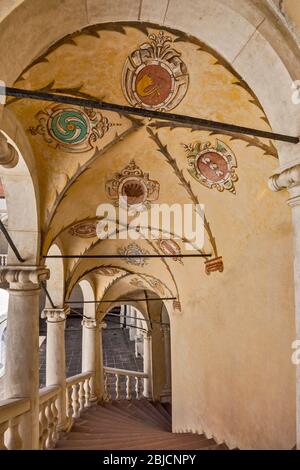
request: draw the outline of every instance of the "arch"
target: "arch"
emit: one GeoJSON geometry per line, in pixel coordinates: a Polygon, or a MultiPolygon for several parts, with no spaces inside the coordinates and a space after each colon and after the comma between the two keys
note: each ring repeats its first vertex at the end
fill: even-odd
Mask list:
{"type": "MultiPolygon", "coordinates": [[[[37,188],[37,178],[33,154],[24,130],[15,117],[8,109],[5,109],[1,122],[0,130],[5,136],[10,144],[17,150],[19,158],[18,164],[13,168],[7,169],[0,166],[0,174],[4,189],[6,199],[8,219],[8,230],[10,235],[26,264],[32,265],[39,264],[40,260],[40,240],[39,199],[37,188]]],[[[8,255],[8,263],[13,265],[19,263],[9,246],[8,255]]]]}
{"type": "MultiPolygon", "coordinates": [[[[47,266],[50,270],[50,277],[47,283],[47,288],[53,302],[56,307],[63,307],[65,294],[64,267],[63,258],[48,258],[47,262],[47,266]]],[[[62,251],[56,243],[49,248],[48,255],[62,255],[62,251]]],[[[49,304],[49,300],[47,298],[46,302],[49,304]]]]}
{"type": "MultiPolygon", "coordinates": [[[[78,284],[82,291],[84,301],[94,301],[96,300],[94,287],[89,279],[82,279],[78,284]]],[[[96,304],[90,303],[86,303],[84,304],[83,305],[83,314],[87,317],[91,318],[95,318],[96,316],[96,304]]]]}
{"type": "MultiPolygon", "coordinates": [[[[255,93],[263,106],[274,131],[299,135],[300,131],[300,114],[291,99],[291,81],[300,75],[295,58],[298,53],[296,42],[282,17],[278,16],[278,11],[268,0],[263,0],[254,6],[250,0],[230,0],[211,0],[208,5],[205,0],[186,0],[183,11],[181,3],[174,0],[167,2],[159,2],[155,5],[148,0],[142,1],[115,1],[112,8],[111,2],[104,0],[100,2],[76,2],[76,8],[71,0],[67,0],[62,4],[56,0],[50,0],[44,4],[38,4],[39,15],[36,14],[37,0],[24,0],[23,2],[17,1],[10,8],[4,7],[0,37],[0,53],[2,58],[0,70],[0,77],[8,84],[12,85],[23,69],[51,45],[66,35],[92,24],[113,21],[153,21],[164,26],[171,26],[198,38],[217,51],[230,63],[255,93]],[[284,40],[283,33],[288,36],[288,40],[284,40]],[[17,55],[18,61],[10,60],[17,55]],[[24,42],[24,37],[33,39],[24,42]],[[281,113],[284,105],[285,113],[281,113]]],[[[279,144],[281,164],[287,164],[296,158],[300,145],[284,144],[279,144]]]]}

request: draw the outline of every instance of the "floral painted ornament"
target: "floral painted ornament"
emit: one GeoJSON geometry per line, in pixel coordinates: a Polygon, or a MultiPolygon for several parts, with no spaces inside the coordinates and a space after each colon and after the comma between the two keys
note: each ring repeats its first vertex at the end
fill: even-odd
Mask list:
{"type": "Polygon", "coordinates": [[[81,238],[95,238],[97,235],[96,231],[97,221],[95,220],[96,221],[84,222],[80,222],[70,227],[68,231],[70,235],[81,238]]]}
{"type": "Polygon", "coordinates": [[[214,146],[209,142],[204,143],[198,142],[184,146],[185,149],[188,155],[188,171],[195,179],[203,185],[211,189],[215,188],[220,192],[227,190],[235,194],[236,194],[234,183],[239,180],[235,170],[237,166],[237,160],[232,150],[223,142],[217,139],[214,146]]]}
{"type": "Polygon", "coordinates": [[[124,256],[126,260],[127,263],[137,266],[144,266],[146,263],[146,259],[141,256],[145,255],[150,253],[146,250],[144,250],[135,243],[130,243],[127,247],[119,248],[118,250],[118,254],[124,256]],[[137,255],[137,257],[133,256],[137,255]]]}

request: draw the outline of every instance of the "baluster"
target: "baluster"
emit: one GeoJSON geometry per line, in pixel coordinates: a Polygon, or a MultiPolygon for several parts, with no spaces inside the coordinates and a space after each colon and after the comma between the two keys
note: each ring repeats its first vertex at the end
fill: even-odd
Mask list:
{"type": "Polygon", "coordinates": [[[105,371],[104,373],[104,396],[107,397],[108,397],[108,375],[105,371]]]}
{"type": "Polygon", "coordinates": [[[66,392],[66,401],[67,415],[70,423],[72,420],[73,412],[72,399],[72,395],[73,389],[72,391],[72,386],[68,386],[66,392]]]}
{"type": "Polygon", "coordinates": [[[79,394],[79,390],[78,392],[79,387],[78,384],[74,384],[72,387],[73,391],[72,396],[73,417],[74,418],[78,418],[80,415],[80,411],[79,394]]]}
{"type": "Polygon", "coordinates": [[[48,423],[47,418],[45,412],[45,403],[44,403],[40,406],[39,421],[39,449],[42,450],[46,448],[46,441],[48,437],[48,423]]]}
{"type": "Polygon", "coordinates": [[[7,450],[7,446],[6,448],[4,441],[5,433],[7,431],[8,427],[8,421],[4,421],[6,422],[0,424],[0,450],[7,450]]]}
{"type": "Polygon", "coordinates": [[[90,407],[91,405],[90,398],[91,400],[91,388],[90,381],[92,380],[92,376],[91,378],[87,378],[84,383],[84,387],[85,397],[84,407],[90,407]]]}
{"type": "Polygon", "coordinates": [[[126,399],[129,400],[131,399],[131,376],[127,375],[126,378],[126,399]]]}
{"type": "Polygon", "coordinates": [[[120,390],[119,389],[120,385],[119,380],[119,376],[116,372],[115,377],[115,399],[118,400],[120,399],[120,392],[119,394],[120,390]]]}
{"type": "Polygon", "coordinates": [[[53,436],[54,432],[54,417],[51,405],[51,400],[48,400],[46,403],[46,411],[47,421],[48,435],[46,443],[46,448],[48,449],[52,449],[54,446],[53,436]]]}
{"type": "Polygon", "coordinates": [[[19,416],[9,420],[9,429],[8,436],[7,449],[10,450],[18,450],[22,449],[23,445],[21,437],[19,433],[19,426],[21,417],[19,416]]]}
{"type": "Polygon", "coordinates": [[[58,410],[56,404],[57,397],[53,397],[52,401],[50,406],[51,406],[53,417],[53,434],[52,438],[54,443],[56,443],[59,437],[58,428],[58,410]]]}
{"type": "Polygon", "coordinates": [[[105,376],[105,385],[104,383],[105,391],[105,396],[107,401],[111,400],[111,384],[109,382],[109,374],[106,373],[105,376]]]}
{"type": "Polygon", "coordinates": [[[139,399],[141,398],[140,389],[140,378],[137,376],[135,376],[135,389],[136,399],[140,400],[139,399]]]}
{"type": "Polygon", "coordinates": [[[81,413],[85,406],[85,391],[84,382],[86,381],[81,381],[79,384],[79,409],[80,413],[81,413]]]}

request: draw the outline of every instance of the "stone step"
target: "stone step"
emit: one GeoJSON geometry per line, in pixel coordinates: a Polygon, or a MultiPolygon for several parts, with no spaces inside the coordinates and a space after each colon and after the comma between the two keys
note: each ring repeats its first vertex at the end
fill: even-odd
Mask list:
{"type": "Polygon", "coordinates": [[[145,399],[140,400],[116,401],[95,406],[82,413],[82,417],[76,420],[70,432],[62,436],[57,443],[56,449],[85,450],[206,450],[224,450],[228,448],[224,445],[219,445],[212,439],[208,439],[203,435],[198,435],[189,433],[183,434],[176,434],[171,432],[171,418],[166,409],[159,403],[151,402],[145,399]]]}

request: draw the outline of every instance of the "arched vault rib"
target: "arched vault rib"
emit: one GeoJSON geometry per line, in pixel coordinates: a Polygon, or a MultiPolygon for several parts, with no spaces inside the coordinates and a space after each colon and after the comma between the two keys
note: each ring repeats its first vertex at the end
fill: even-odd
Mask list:
{"type": "Polygon", "coordinates": [[[67,182],[65,186],[60,193],[57,193],[55,201],[52,208],[48,213],[46,222],[43,230],[45,238],[57,211],[63,199],[65,198],[68,191],[74,183],[76,183],[81,175],[90,169],[91,165],[101,156],[105,154],[106,152],[133,132],[140,128],[140,122],[132,117],[127,118],[132,122],[132,126],[130,128],[119,135],[117,134],[115,138],[104,147],[100,150],[96,150],[93,156],[86,162],[82,165],[79,165],[77,170],[70,179],[67,175],[67,182]]]}
{"type": "MultiPolygon", "coordinates": [[[[179,180],[181,185],[185,188],[187,192],[189,197],[195,206],[200,204],[198,199],[192,190],[190,183],[185,177],[182,170],[180,170],[177,164],[176,159],[171,156],[167,149],[167,145],[163,145],[161,141],[158,136],[158,134],[153,132],[152,128],[147,128],[149,134],[151,139],[157,144],[159,152],[162,154],[173,169],[175,174],[179,180]]],[[[204,226],[210,241],[215,256],[217,257],[218,253],[217,246],[215,238],[212,233],[210,225],[205,215],[203,215],[204,226]]]]}
{"type": "MultiPolygon", "coordinates": [[[[172,279],[177,292],[177,296],[179,299],[179,289],[176,280],[170,267],[166,259],[161,257],[160,261],[164,264],[172,279]]],[[[80,258],[74,264],[70,272],[66,281],[67,285],[71,282],[72,277],[74,273],[81,263],[80,258]]],[[[88,247],[85,250],[82,254],[90,254],[91,250],[97,247],[103,240],[99,239],[95,241],[88,247]]],[[[143,238],[140,239],[144,241],[155,251],[155,253],[159,255],[160,253],[154,243],[150,240],[143,238]]],[[[117,229],[117,230],[110,233],[111,234],[120,233],[128,228],[123,226],[121,230],[117,229]]],[[[174,238],[177,235],[173,233],[168,233],[170,236],[170,238],[174,238]]],[[[176,237],[181,239],[181,241],[186,242],[190,241],[184,238],[176,237]]],[[[194,249],[200,253],[203,253],[203,251],[197,248],[194,249]]],[[[146,227],[140,227],[145,228],[151,230],[151,226],[146,227]]],[[[162,232],[161,228],[159,231],[162,232]]]]}
{"type": "MultiPolygon", "coordinates": [[[[134,275],[142,278],[149,284],[145,277],[150,277],[153,279],[157,279],[152,274],[139,273],[124,267],[121,267],[114,264],[100,264],[93,267],[83,272],[77,279],[73,280],[71,285],[71,279],[68,285],[66,283],[66,298],[68,298],[74,287],[78,283],[89,275],[94,273],[96,274],[97,269],[103,267],[114,268],[118,268],[119,270],[124,272],[124,274],[116,277],[113,281],[114,282],[127,276],[134,275]]],[[[160,280],[161,283],[170,294],[170,296],[174,296],[174,294],[171,290],[166,284],[166,283],[160,280]]],[[[179,301],[179,292],[177,286],[173,277],[172,278],[173,282],[176,289],[177,295],[179,301]]]]}
{"type": "MultiPolygon", "coordinates": [[[[260,149],[264,151],[264,155],[268,155],[278,159],[278,154],[276,148],[270,139],[269,144],[265,143],[257,137],[253,137],[245,134],[239,134],[232,132],[228,132],[222,129],[222,132],[216,131],[209,131],[209,135],[228,135],[231,141],[236,140],[240,140],[246,142],[247,147],[255,147],[260,149]]],[[[148,128],[153,128],[157,130],[164,128],[167,128],[171,130],[178,128],[188,128],[191,132],[195,131],[199,131],[199,129],[192,125],[185,125],[180,123],[160,121],[155,121],[148,124],[148,128]]]]}

